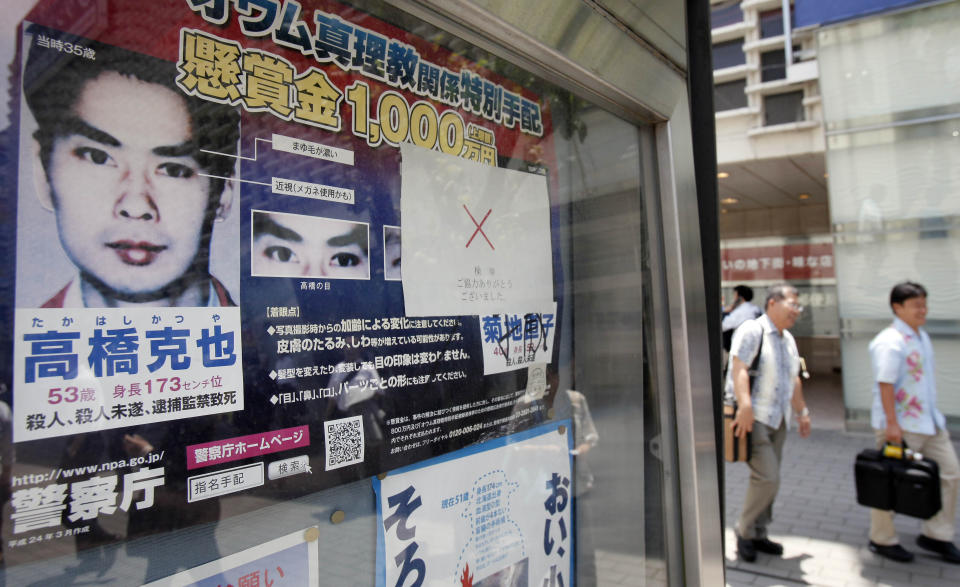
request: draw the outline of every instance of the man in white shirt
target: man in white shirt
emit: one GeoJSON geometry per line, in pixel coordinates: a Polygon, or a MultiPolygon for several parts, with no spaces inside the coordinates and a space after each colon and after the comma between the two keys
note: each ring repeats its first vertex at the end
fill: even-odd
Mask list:
{"type": "Polygon", "coordinates": [[[802,311],[797,299],[798,291],[787,283],[769,287],[765,305],[766,313],[761,317],[744,322],[737,330],[733,338],[725,390],[728,403],[736,399],[737,407],[734,422],[734,432],[739,438],[751,431],[751,457],[748,463],[751,473],[742,513],[736,527],[739,558],[747,562],[755,562],[757,551],[781,556],[783,547],[767,537],[767,527],[772,519],[772,507],[779,488],[782,451],[792,410],[796,412],[801,438],[810,434],[810,416],[804,400],[799,372],[799,356],[794,339],[787,329],[793,326],[802,311]],[[755,375],[747,371],[759,353],[760,357],[755,375]]]}
{"type": "MultiPolygon", "coordinates": [[[[948,562],[960,565],[960,551],[952,542],[955,533],[954,522],[960,477],[960,464],[946,428],[945,416],[936,408],[936,387],[934,373],[934,355],[929,336],[921,327],[925,324],[927,311],[927,292],[919,283],[903,282],[893,287],[890,296],[890,304],[895,316],[893,323],[877,335],[869,345],[875,382],[873,388],[874,399],[871,418],[878,445],[906,443],[908,447],[937,462],[940,471],[942,509],[923,523],[922,532],[917,538],[918,546],[941,555],[948,562]]],[[[894,512],[871,509],[870,550],[893,561],[910,562],[915,555],[900,546],[893,520],[894,512]]]]}

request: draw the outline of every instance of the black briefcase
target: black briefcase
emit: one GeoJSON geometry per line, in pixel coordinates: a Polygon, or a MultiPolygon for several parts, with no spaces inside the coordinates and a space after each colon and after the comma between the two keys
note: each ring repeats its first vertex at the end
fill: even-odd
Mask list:
{"type": "Polygon", "coordinates": [[[927,520],[942,508],[939,469],[937,463],[929,459],[913,460],[890,458],[883,456],[882,450],[866,449],[857,454],[855,466],[855,474],[857,502],[865,506],[885,510],[892,510],[898,513],[927,520]]]}

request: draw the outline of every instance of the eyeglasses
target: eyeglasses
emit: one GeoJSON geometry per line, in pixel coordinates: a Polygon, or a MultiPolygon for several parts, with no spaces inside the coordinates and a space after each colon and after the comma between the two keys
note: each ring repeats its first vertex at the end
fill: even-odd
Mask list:
{"type": "Polygon", "coordinates": [[[796,312],[801,313],[804,311],[804,306],[801,305],[795,302],[791,302],[789,301],[783,300],[784,304],[789,308],[796,311],[796,312]]]}

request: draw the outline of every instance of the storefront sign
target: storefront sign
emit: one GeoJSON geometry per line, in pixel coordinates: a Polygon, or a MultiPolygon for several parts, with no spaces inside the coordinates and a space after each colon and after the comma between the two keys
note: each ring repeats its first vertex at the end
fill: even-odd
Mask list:
{"type": "Polygon", "coordinates": [[[798,281],[822,278],[835,279],[833,248],[832,242],[820,242],[818,238],[812,242],[794,243],[770,243],[751,245],[745,242],[735,241],[721,247],[722,281],[735,283],[757,281],[798,281]]]}

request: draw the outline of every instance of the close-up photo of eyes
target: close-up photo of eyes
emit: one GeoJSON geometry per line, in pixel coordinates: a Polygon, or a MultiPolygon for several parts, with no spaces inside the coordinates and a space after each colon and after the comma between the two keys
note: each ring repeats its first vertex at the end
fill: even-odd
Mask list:
{"type": "Polygon", "coordinates": [[[279,277],[318,277],[336,279],[369,279],[369,241],[368,226],[364,223],[294,214],[252,210],[251,272],[252,276],[279,277]]]}

